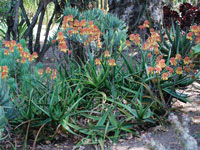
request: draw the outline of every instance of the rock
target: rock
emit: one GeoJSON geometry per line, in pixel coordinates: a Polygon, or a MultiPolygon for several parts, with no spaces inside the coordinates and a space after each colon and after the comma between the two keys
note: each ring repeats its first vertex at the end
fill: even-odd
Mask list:
{"type": "Polygon", "coordinates": [[[129,27],[129,30],[132,31],[136,29],[137,29],[138,25],[142,24],[144,21],[145,20],[147,19],[146,14],[145,8],[147,8],[147,12],[148,12],[154,27],[157,28],[159,23],[162,23],[163,17],[163,8],[164,0],[142,0],[144,1],[138,0],[125,0],[127,1],[121,0],[110,0],[109,3],[109,12],[115,14],[121,19],[125,21],[129,27]]]}

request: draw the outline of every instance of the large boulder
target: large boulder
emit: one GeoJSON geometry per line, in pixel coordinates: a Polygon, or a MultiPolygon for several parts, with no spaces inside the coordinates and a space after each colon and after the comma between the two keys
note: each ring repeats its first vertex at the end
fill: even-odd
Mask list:
{"type": "Polygon", "coordinates": [[[125,21],[129,27],[130,32],[131,31],[133,31],[138,28],[136,27],[144,22],[143,21],[147,19],[147,16],[149,16],[153,25],[153,27],[158,27],[158,23],[162,23],[163,17],[163,10],[164,0],[109,0],[109,12],[115,14],[121,19],[125,21]]]}

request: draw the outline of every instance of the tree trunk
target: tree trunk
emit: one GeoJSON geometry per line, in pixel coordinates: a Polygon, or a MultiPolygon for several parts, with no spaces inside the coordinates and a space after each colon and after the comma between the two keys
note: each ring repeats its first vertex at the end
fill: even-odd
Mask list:
{"type": "Polygon", "coordinates": [[[138,29],[138,25],[142,24],[146,19],[151,20],[152,26],[153,27],[157,28],[158,27],[158,23],[162,23],[163,12],[162,8],[164,3],[164,0],[110,0],[109,3],[109,12],[110,12],[117,15],[118,17],[126,22],[129,27],[129,31],[133,31],[136,29],[138,29]]]}

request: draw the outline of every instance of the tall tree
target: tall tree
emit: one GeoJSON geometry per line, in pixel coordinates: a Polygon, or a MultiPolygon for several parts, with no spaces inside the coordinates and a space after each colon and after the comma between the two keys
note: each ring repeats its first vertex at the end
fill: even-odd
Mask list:
{"type": "Polygon", "coordinates": [[[52,23],[54,18],[56,18],[57,14],[61,13],[64,8],[66,1],[67,0],[40,0],[38,6],[37,10],[32,19],[28,17],[26,10],[24,7],[24,1],[26,0],[10,0],[10,6],[11,6],[8,12],[8,13],[12,15],[8,15],[7,19],[7,23],[8,29],[6,33],[6,37],[5,40],[11,40],[11,39],[11,35],[13,37],[12,39],[15,40],[19,40],[19,36],[18,29],[21,23],[19,23],[19,16],[21,15],[23,19],[21,21],[25,21],[28,27],[28,28],[23,37],[25,39],[29,41],[29,45],[28,46],[31,53],[34,51],[38,53],[41,58],[47,50],[50,46],[51,45],[47,44],[47,40],[52,23]],[[43,22],[46,9],[48,4],[53,3],[55,7],[54,8],[53,13],[47,25],[45,37],[42,48],[41,49],[40,40],[40,36],[43,22]],[[33,47],[33,29],[35,26],[38,21],[38,26],[36,36],[35,44],[33,47]]]}

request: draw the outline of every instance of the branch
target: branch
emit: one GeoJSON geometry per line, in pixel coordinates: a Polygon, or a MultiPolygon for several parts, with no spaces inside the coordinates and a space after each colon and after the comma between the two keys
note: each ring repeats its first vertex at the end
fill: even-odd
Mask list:
{"type": "Polygon", "coordinates": [[[12,30],[13,26],[13,19],[11,15],[13,11],[14,7],[13,8],[14,2],[14,0],[11,0],[10,3],[10,7],[8,13],[8,15],[6,19],[7,24],[8,28],[7,32],[6,30],[6,35],[5,40],[10,40],[10,34],[12,30]]]}
{"type": "MultiPolygon", "coordinates": [[[[20,6],[23,16],[24,17],[28,27],[30,26],[30,22],[27,14],[23,4],[23,0],[22,1],[20,5],[20,6]]],[[[33,32],[31,31],[29,35],[29,43],[28,47],[31,53],[32,53],[32,49],[33,37],[33,32]]]]}
{"type": "Polygon", "coordinates": [[[15,7],[15,16],[14,20],[13,33],[13,40],[17,40],[18,37],[19,39],[18,33],[19,35],[18,30],[18,20],[19,12],[19,8],[21,1],[22,0],[18,0],[18,1],[15,7]]]}
{"type": "Polygon", "coordinates": [[[27,38],[32,31],[34,27],[37,22],[38,17],[40,13],[43,8],[43,6],[44,6],[42,2],[41,1],[38,7],[37,11],[33,19],[33,20],[28,28],[28,31],[25,33],[24,38],[25,40],[27,38]]]}
{"type": "Polygon", "coordinates": [[[36,53],[40,52],[40,37],[42,26],[43,21],[45,13],[45,8],[43,7],[40,17],[38,25],[38,27],[37,31],[35,44],[34,51],[38,52],[36,53]]]}
{"type": "MultiPolygon", "coordinates": [[[[47,44],[48,34],[49,36],[50,27],[53,21],[53,19],[57,11],[58,3],[57,5],[57,0],[54,0],[54,2],[55,6],[54,11],[52,15],[48,24],[45,36],[45,40],[44,41],[43,46],[39,55],[39,59],[42,58],[45,53],[45,52],[49,49],[45,47],[47,47],[46,42],[47,44]]],[[[50,47],[49,45],[48,47],[50,47]]]]}

